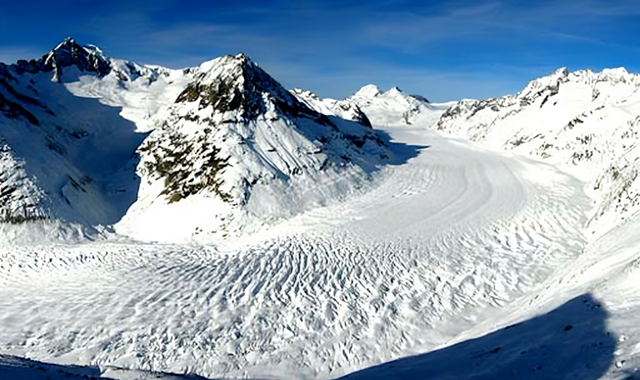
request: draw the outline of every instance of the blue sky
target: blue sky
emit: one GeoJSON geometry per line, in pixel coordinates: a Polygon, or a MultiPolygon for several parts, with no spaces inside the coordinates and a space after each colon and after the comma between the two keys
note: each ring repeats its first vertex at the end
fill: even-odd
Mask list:
{"type": "Polygon", "coordinates": [[[39,57],[67,36],[72,36],[81,44],[96,44],[113,57],[176,68],[194,66],[224,54],[246,53],[286,87],[308,89],[323,97],[344,98],[370,82],[384,89],[398,85],[404,92],[421,94],[433,101],[445,101],[466,98],[484,98],[517,92],[530,80],[565,66],[572,70],[625,66],[631,72],[640,72],[640,3],[636,0],[561,0],[523,1],[463,0],[441,1],[385,0],[355,1],[351,0],[297,1],[263,0],[259,1],[113,0],[96,1],[86,0],[31,1],[0,0],[0,61],[6,62],[39,57]]]}

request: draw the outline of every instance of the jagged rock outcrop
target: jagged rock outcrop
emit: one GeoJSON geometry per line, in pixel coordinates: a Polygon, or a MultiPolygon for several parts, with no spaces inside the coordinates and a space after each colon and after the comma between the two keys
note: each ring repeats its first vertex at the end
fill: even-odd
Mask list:
{"type": "Polygon", "coordinates": [[[100,76],[106,76],[111,70],[111,66],[109,60],[101,54],[100,49],[93,49],[84,47],[76,43],[70,36],[41,58],[37,60],[25,61],[27,60],[19,60],[14,66],[15,71],[19,74],[26,72],[34,74],[41,71],[54,73],[52,80],[61,82],[64,68],[73,66],[84,72],[93,72],[100,76]]]}

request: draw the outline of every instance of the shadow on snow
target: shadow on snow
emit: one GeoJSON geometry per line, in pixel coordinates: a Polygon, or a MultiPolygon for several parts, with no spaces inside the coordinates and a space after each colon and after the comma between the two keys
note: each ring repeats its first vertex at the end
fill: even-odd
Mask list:
{"type": "Polygon", "coordinates": [[[478,338],[462,342],[439,350],[400,359],[358,371],[343,377],[338,380],[377,379],[458,379],[491,380],[501,378],[532,379],[578,379],[585,380],[598,379],[611,367],[617,342],[606,329],[607,312],[590,294],[574,298],[551,312],[502,329],[478,338]]]}
{"type": "MultiPolygon", "coordinates": [[[[548,313],[502,329],[478,338],[466,341],[436,351],[400,359],[358,371],[343,377],[338,380],[375,379],[458,379],[491,380],[501,378],[534,379],[570,379],[593,380],[598,379],[611,367],[617,343],[605,326],[608,314],[591,295],[587,294],[575,298],[548,313]]],[[[100,377],[100,370],[96,367],[60,366],[9,356],[0,355],[0,376],[3,380],[26,379],[58,379],[53,374],[67,379],[100,377]]],[[[174,375],[156,373],[156,377],[162,379],[205,379],[196,375],[174,375]]],[[[150,374],[140,373],[140,379],[150,374]]]]}
{"type": "MultiPolygon", "coordinates": [[[[37,361],[13,356],[0,354],[0,379],[5,380],[114,380],[109,377],[101,377],[101,369],[96,366],[61,365],[41,362],[37,361]]],[[[207,380],[206,378],[195,375],[179,375],[166,373],[146,372],[129,372],[112,369],[116,374],[127,376],[125,378],[139,379],[182,380],[207,380]]]]}
{"type": "Polygon", "coordinates": [[[49,195],[47,207],[51,217],[69,222],[90,225],[109,225],[119,221],[137,199],[140,179],[136,173],[136,168],[140,160],[137,150],[148,134],[137,132],[135,124],[121,116],[121,108],[102,103],[98,98],[78,97],[67,88],[67,83],[80,80],[77,76],[65,76],[65,83],[54,83],[47,80],[39,80],[39,94],[44,94],[43,103],[46,107],[26,103],[25,105],[34,116],[36,122],[24,123],[13,128],[5,128],[3,135],[19,158],[24,161],[24,168],[29,176],[38,179],[38,185],[49,195]]]}

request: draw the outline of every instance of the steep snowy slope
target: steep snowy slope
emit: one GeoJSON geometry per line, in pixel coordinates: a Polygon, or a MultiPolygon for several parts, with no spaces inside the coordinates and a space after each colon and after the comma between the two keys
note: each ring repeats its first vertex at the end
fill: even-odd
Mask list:
{"type": "Polygon", "coordinates": [[[14,65],[0,65],[0,102],[2,106],[0,138],[2,142],[2,175],[5,179],[0,193],[3,239],[10,238],[15,233],[44,228],[53,233],[87,232],[94,227],[115,223],[135,199],[135,150],[145,136],[137,132],[134,124],[118,115],[119,110],[92,99],[78,98],[71,93],[65,83],[74,81],[83,76],[102,78],[119,73],[98,50],[86,49],[67,39],[38,61],[20,61],[14,65]],[[34,229],[22,229],[28,224],[34,229]]]}
{"type": "Polygon", "coordinates": [[[367,85],[342,102],[356,104],[369,118],[374,125],[381,126],[406,125],[418,125],[429,126],[438,120],[442,113],[454,103],[432,104],[425,98],[419,95],[409,95],[405,94],[399,89],[395,87],[383,93],[374,85],[367,85]]]}
{"type": "Polygon", "coordinates": [[[339,116],[344,119],[355,121],[363,125],[371,127],[371,123],[368,118],[356,104],[347,100],[338,100],[327,98],[321,99],[316,95],[309,91],[298,89],[294,89],[290,92],[310,108],[320,113],[327,115],[339,116]]]}
{"type": "Polygon", "coordinates": [[[138,201],[117,228],[136,236],[152,239],[165,239],[169,236],[180,237],[219,235],[290,216],[310,208],[342,199],[366,181],[369,174],[392,157],[382,138],[367,125],[314,111],[291,94],[247,57],[240,54],[210,61],[191,71],[193,79],[181,93],[140,149],[142,158],[139,172],[143,180],[138,201]],[[170,218],[175,221],[162,230],[154,220],[170,218]],[[197,213],[203,207],[208,207],[208,213],[197,213]]]}
{"type": "Polygon", "coordinates": [[[299,101],[245,56],[226,56],[191,69],[171,70],[109,58],[97,47],[80,45],[68,38],[40,60],[0,66],[0,123],[5,126],[0,133],[2,175],[5,179],[0,190],[0,214],[4,239],[10,240],[31,227],[68,233],[73,232],[78,236],[116,224],[116,232],[143,239],[182,240],[199,236],[220,237],[232,230],[238,230],[295,214],[310,207],[340,199],[366,181],[370,173],[391,158],[385,142],[367,124],[345,120],[331,113],[327,116],[313,110],[299,101]]]}
{"type": "Polygon", "coordinates": [[[621,68],[595,73],[587,70],[570,73],[565,69],[561,69],[549,76],[531,81],[525,89],[514,95],[480,101],[472,100],[463,100],[445,112],[437,124],[436,129],[453,135],[468,137],[484,146],[506,150],[535,157],[556,165],[588,182],[588,192],[594,200],[591,225],[594,232],[598,235],[630,218],[640,210],[640,183],[637,179],[640,168],[640,148],[638,144],[638,136],[640,125],[640,75],[630,74],[621,68]]]}

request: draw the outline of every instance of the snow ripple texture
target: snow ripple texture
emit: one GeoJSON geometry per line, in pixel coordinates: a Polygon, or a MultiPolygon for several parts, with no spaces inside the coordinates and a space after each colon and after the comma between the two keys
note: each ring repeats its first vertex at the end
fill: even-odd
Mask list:
{"type": "Polygon", "coordinates": [[[305,213],[259,235],[218,247],[98,242],[92,244],[0,247],[0,351],[43,360],[54,358],[59,362],[95,364],[183,373],[194,372],[204,376],[244,376],[290,378],[333,378],[373,364],[440,347],[509,302],[538,289],[543,281],[582,252],[585,198],[578,181],[544,164],[487,153],[458,142],[407,128],[392,130],[395,139],[425,146],[420,155],[404,164],[380,170],[368,191],[347,202],[305,213]]]}

